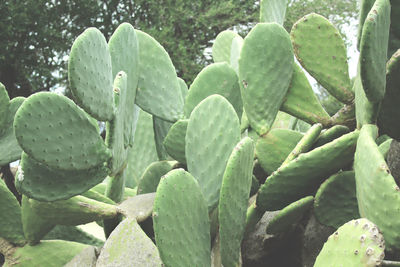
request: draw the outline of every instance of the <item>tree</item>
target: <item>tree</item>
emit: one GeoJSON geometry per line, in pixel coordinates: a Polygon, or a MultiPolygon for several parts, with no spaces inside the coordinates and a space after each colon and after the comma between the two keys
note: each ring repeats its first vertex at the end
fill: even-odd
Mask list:
{"type": "MultiPolygon", "coordinates": [[[[108,39],[117,26],[123,22],[130,22],[134,27],[150,34],[162,44],[170,55],[180,77],[190,84],[201,69],[211,63],[211,59],[204,56],[204,50],[211,45],[211,41],[223,30],[234,27],[242,36],[246,35],[252,25],[258,21],[259,1],[229,0],[218,1],[152,0],[123,1],[113,0],[100,1],[92,0],[28,0],[10,1],[0,1],[0,31],[4,41],[0,43],[0,80],[7,88],[11,98],[19,95],[27,96],[36,91],[49,90],[68,86],[66,70],[69,50],[74,40],[85,28],[93,26],[99,28],[108,39]]],[[[314,0],[290,0],[285,26],[288,31],[296,20],[307,13],[316,12],[327,17],[340,25],[357,16],[354,1],[340,0],[336,1],[314,0]]]]}

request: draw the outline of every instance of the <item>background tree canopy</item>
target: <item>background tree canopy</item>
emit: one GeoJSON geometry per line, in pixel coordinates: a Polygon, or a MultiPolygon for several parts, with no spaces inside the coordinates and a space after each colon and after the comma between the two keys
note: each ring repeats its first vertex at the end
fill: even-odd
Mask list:
{"type": "MultiPolygon", "coordinates": [[[[229,28],[237,30],[244,37],[251,26],[259,20],[259,1],[231,0],[214,1],[210,0],[195,1],[177,0],[108,0],[104,1],[90,0],[20,0],[12,1],[2,0],[0,4],[0,31],[3,40],[0,44],[0,80],[6,87],[11,98],[18,96],[27,96],[36,91],[49,90],[67,86],[67,63],[69,50],[74,40],[86,27],[98,27],[108,39],[116,27],[123,22],[129,22],[136,28],[147,32],[160,42],[168,52],[177,70],[178,76],[182,78],[189,84],[204,66],[211,63],[211,58],[204,55],[204,50],[212,45],[211,41],[222,31],[229,28]]],[[[331,19],[338,26],[343,25],[357,16],[355,1],[341,0],[290,0],[285,27],[289,30],[294,22],[305,14],[316,12],[331,19]]]]}

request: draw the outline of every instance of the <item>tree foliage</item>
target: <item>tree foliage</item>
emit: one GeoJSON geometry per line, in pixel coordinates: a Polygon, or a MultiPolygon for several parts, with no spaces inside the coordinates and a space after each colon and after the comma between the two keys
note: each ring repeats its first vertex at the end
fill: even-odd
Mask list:
{"type": "MultiPolygon", "coordinates": [[[[93,26],[99,28],[108,39],[116,27],[123,22],[130,22],[135,28],[143,30],[156,38],[167,50],[177,70],[178,75],[190,84],[198,72],[206,65],[211,63],[211,57],[204,57],[204,50],[212,45],[211,41],[223,30],[234,27],[243,37],[252,25],[258,21],[259,1],[231,0],[214,1],[210,0],[195,1],[177,0],[107,0],[103,1],[91,0],[2,0],[0,4],[0,30],[3,40],[0,44],[0,80],[7,88],[11,98],[19,95],[26,96],[36,91],[49,90],[68,86],[66,73],[69,50],[74,40],[85,28],[93,26]]],[[[310,12],[317,12],[341,24],[356,16],[355,1],[341,0],[292,0],[289,4],[285,26],[288,30],[297,19],[310,12]]]]}

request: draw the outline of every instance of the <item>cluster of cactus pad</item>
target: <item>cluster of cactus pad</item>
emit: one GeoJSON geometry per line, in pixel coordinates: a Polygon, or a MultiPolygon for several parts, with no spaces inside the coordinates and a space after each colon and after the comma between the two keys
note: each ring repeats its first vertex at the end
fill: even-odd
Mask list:
{"type": "Polygon", "coordinates": [[[88,28],[74,41],[69,58],[68,75],[71,98],[51,92],[39,92],[27,98],[9,99],[6,89],[0,83],[0,166],[20,159],[14,185],[22,197],[21,204],[0,179],[0,252],[5,258],[5,266],[224,266],[400,266],[400,218],[400,189],[386,162],[394,140],[400,140],[399,112],[400,94],[400,33],[399,23],[400,3],[395,0],[361,0],[358,47],[360,54],[357,75],[353,82],[349,76],[345,45],[337,29],[325,18],[316,14],[309,14],[298,21],[289,33],[282,27],[288,0],[261,0],[260,22],[253,27],[244,39],[229,29],[218,34],[212,49],[214,63],[204,68],[189,87],[178,77],[168,54],[154,38],[126,23],[120,24],[108,42],[97,28],[88,28]],[[304,71],[308,73],[335,98],[344,105],[333,117],[327,113],[314,93],[304,71]],[[75,226],[95,221],[105,230],[106,241],[98,240],[75,226]],[[105,139],[102,135],[101,124],[105,122],[105,139]]]}

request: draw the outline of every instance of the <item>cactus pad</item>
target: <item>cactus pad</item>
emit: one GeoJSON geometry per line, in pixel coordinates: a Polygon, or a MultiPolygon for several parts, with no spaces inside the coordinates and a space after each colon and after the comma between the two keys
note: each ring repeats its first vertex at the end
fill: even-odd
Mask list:
{"type": "Polygon", "coordinates": [[[261,0],[260,3],[260,22],[275,22],[281,25],[283,25],[285,19],[287,4],[288,0],[261,0]]]}
{"type": "Polygon", "coordinates": [[[318,123],[314,125],[310,128],[309,128],[302,138],[293,149],[282,164],[281,167],[287,164],[291,161],[295,159],[299,154],[308,152],[320,134],[320,133],[322,129],[322,125],[318,123]]]}
{"type": "Polygon", "coordinates": [[[112,67],[112,77],[116,77],[120,71],[124,71],[127,75],[127,84],[124,103],[126,103],[124,108],[119,116],[123,115],[124,121],[122,125],[124,134],[124,141],[125,145],[132,145],[133,141],[135,125],[133,124],[135,114],[134,107],[137,87],[139,76],[139,53],[138,42],[135,31],[131,24],[127,23],[121,23],[111,37],[108,44],[111,57],[112,67]]]}
{"type": "Polygon", "coordinates": [[[284,233],[291,230],[292,227],[297,225],[303,218],[305,214],[309,211],[312,206],[314,200],[314,196],[308,196],[292,203],[287,206],[281,210],[279,212],[270,222],[267,226],[266,231],[269,234],[273,234],[275,235],[284,233]]]}
{"type": "Polygon", "coordinates": [[[189,118],[192,111],[203,99],[213,94],[218,94],[226,98],[233,106],[240,119],[241,117],[243,108],[237,74],[226,62],[221,63],[215,63],[207,66],[199,73],[191,85],[187,95],[184,107],[185,116],[189,118]]]}
{"type": "Polygon", "coordinates": [[[225,62],[230,63],[231,47],[232,42],[235,37],[239,36],[238,34],[230,30],[226,30],[221,32],[220,32],[217,36],[213,44],[212,49],[212,54],[213,60],[215,63],[220,62],[225,62]]]}
{"type": "Polygon", "coordinates": [[[139,55],[140,69],[139,80],[136,98],[136,104],[146,111],[166,121],[174,122],[182,117],[183,109],[183,100],[180,87],[173,64],[168,54],[160,44],[151,36],[141,31],[136,30],[137,37],[139,42],[139,55]]]}
{"type": "Polygon", "coordinates": [[[235,71],[238,75],[238,71],[239,67],[238,62],[242,46],[243,46],[243,38],[240,36],[236,36],[232,41],[231,47],[230,64],[231,66],[235,71]]]}
{"type": "Polygon", "coordinates": [[[164,140],[164,146],[167,152],[171,157],[180,162],[186,164],[185,149],[185,139],[187,128],[188,123],[189,119],[184,119],[186,120],[179,120],[172,125],[167,135],[164,140]]]}
{"type": "Polygon", "coordinates": [[[115,230],[110,235],[101,251],[97,261],[96,266],[106,266],[123,267],[128,265],[126,264],[134,264],[134,266],[142,267],[153,266],[162,266],[162,265],[157,248],[153,242],[140,227],[136,221],[136,220],[127,218],[121,222],[115,230]]]}
{"type": "Polygon", "coordinates": [[[19,204],[15,196],[11,193],[2,179],[0,179],[0,203],[1,201],[0,210],[0,238],[4,238],[10,242],[16,244],[23,243],[25,240],[22,226],[21,217],[21,209],[19,204]]]}
{"type": "Polygon", "coordinates": [[[97,28],[88,28],[75,40],[71,48],[71,52],[69,56],[68,71],[68,77],[71,90],[75,100],[87,112],[96,119],[103,121],[108,121],[112,119],[114,115],[113,106],[113,94],[112,87],[113,79],[110,52],[104,36],[97,28]]]}
{"type": "Polygon", "coordinates": [[[13,124],[15,115],[18,109],[24,101],[26,99],[23,97],[16,97],[10,101],[6,116],[6,123],[3,128],[3,134],[0,138],[0,166],[5,165],[18,159],[21,157],[22,150],[18,143],[14,133],[13,124]]]}
{"type": "Polygon", "coordinates": [[[144,194],[149,193],[156,192],[157,187],[161,177],[168,173],[168,172],[172,170],[173,166],[178,162],[172,161],[157,161],[159,162],[154,162],[149,165],[144,172],[138,184],[137,191],[138,194],[144,194]]]}
{"type": "Polygon", "coordinates": [[[211,265],[210,244],[211,246],[210,227],[207,206],[206,202],[196,181],[190,174],[181,169],[177,169],[170,172],[162,178],[157,189],[154,207],[153,218],[155,237],[161,258],[166,267],[209,266],[211,265]]]}
{"type": "Polygon", "coordinates": [[[387,249],[391,251],[400,252],[400,234],[398,230],[400,227],[400,216],[398,211],[400,208],[400,190],[393,177],[386,163],[375,142],[375,138],[377,133],[377,127],[374,125],[364,125],[361,130],[359,139],[357,143],[357,147],[354,162],[354,166],[355,172],[357,197],[360,215],[374,222],[382,232],[384,236],[387,249]],[[382,205],[382,203],[390,203],[390,205],[382,205]]]}
{"type": "Polygon", "coordinates": [[[268,174],[272,174],[276,169],[278,169],[303,136],[304,135],[296,131],[285,129],[275,128],[268,132],[268,134],[258,139],[256,146],[256,154],[259,162],[262,167],[268,174]]]}
{"type": "Polygon", "coordinates": [[[359,51],[360,49],[360,42],[362,34],[362,29],[366,18],[373,5],[375,2],[375,0],[361,0],[360,3],[359,22],[358,26],[357,43],[357,47],[359,51]]]}
{"type": "Polygon", "coordinates": [[[358,73],[355,78],[353,88],[354,88],[355,96],[356,117],[357,123],[357,128],[361,128],[365,124],[375,124],[376,122],[380,105],[380,102],[373,102],[368,99],[365,94],[361,81],[360,75],[358,73]]]}
{"type": "Polygon", "coordinates": [[[0,136],[2,136],[7,126],[7,116],[9,112],[10,100],[7,92],[6,89],[2,83],[0,81],[0,136]]]}
{"type": "Polygon", "coordinates": [[[360,53],[359,66],[361,81],[367,98],[372,102],[378,102],[382,100],[385,94],[386,76],[386,64],[390,22],[390,4],[389,0],[376,0],[368,14],[363,25],[360,43],[360,53]]]}
{"type": "Polygon", "coordinates": [[[26,99],[17,112],[15,117],[14,126],[15,134],[19,144],[25,152],[36,160],[51,167],[64,170],[83,170],[98,166],[109,160],[111,156],[96,128],[89,120],[87,115],[69,99],[63,96],[47,92],[41,92],[33,95],[26,99]]]}
{"type": "Polygon", "coordinates": [[[400,141],[400,126],[397,119],[400,115],[398,107],[398,103],[400,102],[400,48],[394,54],[389,61],[387,65],[386,86],[386,92],[384,98],[380,107],[378,118],[378,124],[381,133],[385,133],[390,136],[400,141]]]}
{"type": "Polygon", "coordinates": [[[239,261],[239,256],[240,246],[245,226],[246,213],[252,180],[252,175],[254,152],[254,143],[251,138],[245,137],[234,148],[229,158],[224,175],[222,183],[218,209],[220,246],[222,263],[225,266],[235,266],[239,261]]]}
{"type": "Polygon", "coordinates": [[[186,147],[185,147],[188,171],[196,178],[198,182],[210,209],[215,207],[218,202],[220,189],[224,171],[229,157],[233,149],[240,139],[240,127],[239,120],[233,107],[225,98],[219,95],[212,95],[203,100],[193,111],[188,122],[186,137],[186,147]]]}
{"type": "Polygon", "coordinates": [[[293,53],[289,35],[283,27],[275,23],[258,23],[249,33],[244,40],[239,60],[239,79],[241,86],[241,91],[244,108],[251,126],[259,135],[263,135],[269,131],[274,120],[288,90],[292,76],[293,68],[293,53]]]}
{"type": "Polygon", "coordinates": [[[267,178],[264,184],[260,187],[257,198],[257,208],[259,211],[272,210],[278,210],[295,201],[314,192],[314,191],[327,176],[338,171],[352,161],[359,132],[354,131],[309,152],[300,155],[294,160],[279,169],[267,178]]]}
{"type": "Polygon", "coordinates": [[[283,111],[312,124],[317,123],[321,123],[326,126],[329,122],[330,116],[324,109],[320,103],[318,99],[314,93],[312,88],[307,78],[304,73],[301,69],[297,64],[293,64],[293,74],[291,82],[287,93],[280,109],[283,111]]]}
{"type": "Polygon", "coordinates": [[[314,213],[319,222],[327,226],[331,226],[337,228],[352,219],[355,219],[360,217],[358,210],[358,206],[356,194],[356,189],[354,171],[345,171],[331,176],[321,185],[316,194],[314,205],[314,213]]]}
{"type": "Polygon", "coordinates": [[[350,131],[348,127],[341,125],[336,125],[332,127],[321,132],[321,133],[313,146],[314,148],[317,147],[321,146],[332,141],[337,138],[338,138],[343,135],[349,133],[349,131],[350,131]]]}
{"type": "Polygon", "coordinates": [[[362,218],[363,219],[353,220],[348,222],[342,226],[328,238],[316,260],[314,267],[337,266],[346,266],[369,267],[380,266],[384,257],[384,250],[385,246],[383,237],[376,225],[370,222],[368,219],[362,218]]]}
{"type": "Polygon", "coordinates": [[[134,104],[132,102],[132,107],[128,107],[127,98],[127,88],[128,90],[127,81],[127,75],[123,70],[116,75],[113,86],[115,105],[115,116],[112,121],[106,123],[106,145],[110,150],[112,154],[111,163],[111,176],[114,176],[121,171],[121,169],[125,167],[126,163],[127,156],[129,144],[129,138],[125,139],[126,133],[132,130],[132,122],[129,123],[129,127],[125,127],[126,117],[128,115],[126,109],[131,110],[131,114],[134,112],[133,107],[134,104]]]}
{"type": "Polygon", "coordinates": [[[16,248],[16,249],[11,259],[6,259],[5,266],[26,267],[38,266],[55,267],[63,266],[69,262],[76,255],[89,246],[81,243],[59,240],[51,240],[47,241],[43,241],[39,244],[34,246],[27,245],[23,247],[16,248]]]}
{"type": "Polygon", "coordinates": [[[354,98],[351,88],[351,84],[348,72],[347,56],[344,42],[340,35],[339,31],[325,18],[319,15],[313,13],[303,17],[293,25],[291,32],[291,37],[296,57],[300,63],[314,78],[336,98],[343,103],[351,103],[354,98]]]}
{"type": "Polygon", "coordinates": [[[185,101],[186,96],[188,92],[188,87],[183,79],[178,77],[178,82],[180,87],[183,100],[185,101]]]}

